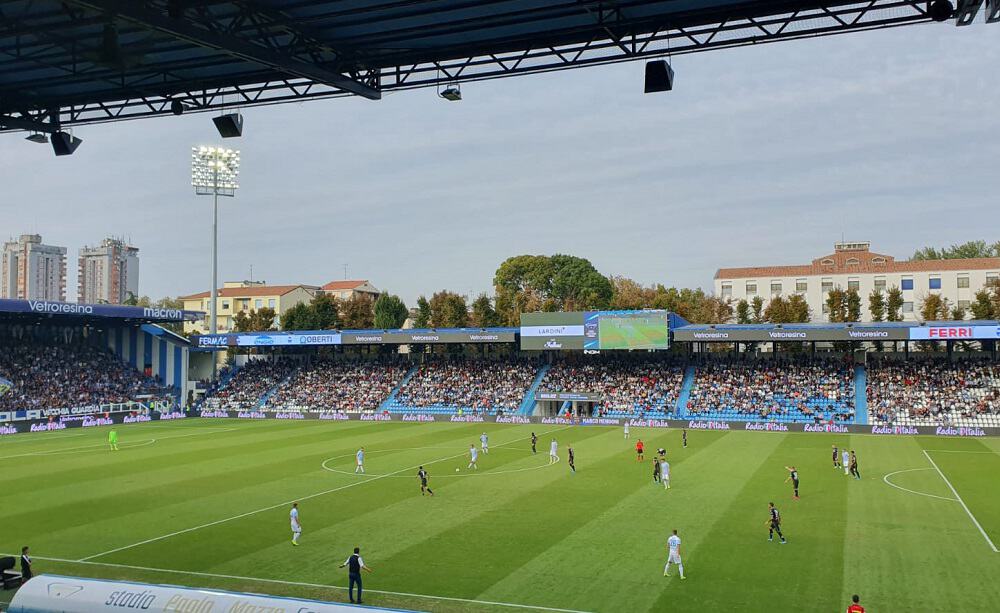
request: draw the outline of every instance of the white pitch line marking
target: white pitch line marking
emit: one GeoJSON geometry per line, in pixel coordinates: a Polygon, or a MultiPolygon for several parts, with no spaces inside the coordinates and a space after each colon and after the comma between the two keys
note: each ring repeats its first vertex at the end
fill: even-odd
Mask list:
{"type": "Polygon", "coordinates": [[[886,474],[883,478],[884,482],[894,488],[914,494],[925,496],[948,501],[957,502],[957,498],[950,498],[927,493],[913,490],[900,486],[891,482],[888,478],[894,475],[903,473],[919,471],[928,471],[934,468],[920,468],[901,470],[886,474]]]}
{"type": "MultiPolygon", "coordinates": [[[[274,509],[287,506],[295,502],[302,501],[341,491],[367,483],[383,479],[401,473],[415,470],[424,464],[430,464],[445,461],[464,456],[466,452],[463,452],[428,462],[423,462],[419,464],[396,471],[354,482],[346,485],[301,497],[222,519],[148,539],[81,558],[77,561],[84,562],[108,555],[177,536],[183,534],[225,523],[274,509]]],[[[512,444],[531,437],[524,437],[497,446],[512,444]]],[[[544,433],[545,434],[562,430],[571,426],[564,427],[544,433]]]]}
{"type": "Polygon", "coordinates": [[[978,529],[994,553],[1000,553],[995,545],[978,521],[961,498],[951,483],[925,449],[923,453],[928,460],[941,477],[952,492],[969,517],[978,529]]]}
{"type": "MultiPolygon", "coordinates": [[[[487,469],[482,472],[469,472],[457,474],[443,473],[434,475],[435,479],[448,477],[449,478],[486,476],[508,474],[543,469],[555,465],[560,461],[558,456],[556,462],[532,467],[494,471],[487,469]]],[[[351,476],[355,473],[349,471],[336,469],[328,467],[326,463],[355,455],[351,453],[328,458],[321,463],[321,467],[329,472],[351,476]]],[[[406,448],[375,450],[369,450],[365,453],[382,453],[411,450],[430,449],[436,449],[440,447],[412,447],[406,448]]],[[[410,475],[365,473],[370,476],[376,477],[413,478],[410,475]]],[[[503,449],[503,447],[497,446],[494,448],[503,449]]]]}
{"type": "Polygon", "coordinates": [[[938,450],[925,450],[927,451],[937,453],[959,453],[982,454],[996,454],[1000,452],[992,451],[985,451],[963,450],[938,450]]]}
{"type": "MultiPolygon", "coordinates": [[[[33,556],[33,559],[45,561],[129,569],[148,572],[215,578],[238,580],[284,585],[319,588],[346,591],[346,587],[341,586],[263,578],[214,573],[157,568],[112,563],[33,556]]],[[[545,611],[557,613],[590,613],[585,611],[522,604],[480,600],[422,594],[400,592],[365,588],[365,592],[424,599],[489,605],[512,608],[545,611]]]]}

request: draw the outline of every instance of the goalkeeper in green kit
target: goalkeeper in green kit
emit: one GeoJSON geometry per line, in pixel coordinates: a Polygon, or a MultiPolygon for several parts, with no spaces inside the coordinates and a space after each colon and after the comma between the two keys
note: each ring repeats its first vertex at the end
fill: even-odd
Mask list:
{"type": "Polygon", "coordinates": [[[112,429],[109,433],[108,440],[110,448],[115,451],[119,450],[118,447],[118,434],[116,430],[112,429]]]}

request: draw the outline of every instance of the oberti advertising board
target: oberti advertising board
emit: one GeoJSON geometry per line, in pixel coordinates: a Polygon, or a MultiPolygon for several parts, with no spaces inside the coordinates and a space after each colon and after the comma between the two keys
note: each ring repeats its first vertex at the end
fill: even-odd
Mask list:
{"type": "Polygon", "coordinates": [[[8,613],[97,613],[103,611],[137,611],[147,613],[356,613],[362,611],[402,611],[368,606],[361,607],[344,604],[221,591],[172,586],[109,581],[53,575],[39,575],[26,582],[16,593],[8,608],[8,613]]]}

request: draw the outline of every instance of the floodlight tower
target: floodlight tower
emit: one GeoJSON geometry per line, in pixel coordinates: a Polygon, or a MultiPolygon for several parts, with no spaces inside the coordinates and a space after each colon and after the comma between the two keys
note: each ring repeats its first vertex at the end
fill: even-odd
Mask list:
{"type": "Polygon", "coordinates": [[[218,264],[218,196],[234,197],[239,186],[238,182],[240,155],[239,151],[226,148],[201,146],[192,148],[192,183],[197,195],[210,195],[214,196],[212,275],[210,318],[210,333],[217,334],[218,264]]]}

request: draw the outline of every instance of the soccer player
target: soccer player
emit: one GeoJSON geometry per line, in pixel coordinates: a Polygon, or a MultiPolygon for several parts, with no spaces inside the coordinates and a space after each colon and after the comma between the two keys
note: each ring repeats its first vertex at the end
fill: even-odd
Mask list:
{"type": "Polygon", "coordinates": [[[856,455],[854,450],[850,450],[850,474],[859,480],[861,479],[860,474],[858,468],[858,463],[856,455]]]}
{"type": "Polygon", "coordinates": [[[627,420],[626,420],[624,424],[624,438],[627,439],[630,437],[629,424],[627,420]]]}
{"type": "Polygon", "coordinates": [[[477,465],[478,457],[478,451],[472,443],[470,446],[470,462],[467,468],[478,470],[478,463],[477,465]]]}
{"type": "Polygon", "coordinates": [[[643,455],[644,451],[644,445],[641,439],[637,441],[636,447],[637,457],[637,461],[643,461],[644,457],[643,455]]]}
{"type": "Polygon", "coordinates": [[[661,480],[664,485],[665,489],[670,489],[670,473],[669,475],[670,466],[664,457],[659,463],[661,467],[661,480]]]}
{"type": "Polygon", "coordinates": [[[860,605],[860,596],[856,594],[852,596],[852,604],[847,608],[846,613],[865,613],[864,607],[860,605]]]}
{"type": "Polygon", "coordinates": [[[793,499],[798,500],[799,498],[799,476],[797,471],[794,466],[787,466],[785,467],[789,472],[789,476],[785,479],[786,484],[791,479],[793,486],[793,499]]]}
{"type": "Polygon", "coordinates": [[[849,452],[846,448],[842,450],[842,465],[844,472],[845,476],[850,474],[849,473],[850,457],[849,452]]]}
{"type": "Polygon", "coordinates": [[[424,467],[420,465],[417,475],[420,481],[421,489],[421,496],[425,495],[425,490],[427,494],[433,497],[434,493],[428,486],[428,474],[424,467]]]}
{"type": "Polygon", "coordinates": [[[488,436],[484,431],[480,437],[482,450],[484,454],[488,454],[488,436]]]}
{"type": "Polygon", "coordinates": [[[575,464],[575,457],[573,448],[570,445],[568,448],[568,460],[571,471],[574,475],[576,473],[575,464]]]}
{"type": "Polygon", "coordinates": [[[654,483],[660,483],[661,479],[661,467],[659,462],[653,462],[653,479],[654,483]]]}
{"type": "Polygon", "coordinates": [[[302,530],[299,518],[299,513],[297,505],[295,501],[290,512],[290,520],[292,535],[292,546],[298,546],[298,540],[302,530]]]}
{"type": "Polygon", "coordinates": [[[557,440],[553,439],[550,444],[549,463],[550,464],[557,462],[559,459],[557,454],[558,446],[557,440]]]}
{"type": "Polygon", "coordinates": [[[537,443],[537,437],[536,435],[533,431],[531,434],[531,442],[532,452],[533,454],[537,453],[536,445],[537,443]]]}
{"type": "Polygon", "coordinates": [[[681,541],[675,529],[667,541],[668,547],[668,560],[664,567],[664,577],[669,576],[669,566],[672,563],[677,564],[681,580],[685,579],[683,565],[681,560],[680,551],[681,541]]]}
{"type": "Polygon", "coordinates": [[[775,507],[773,502],[769,502],[769,517],[766,524],[769,525],[769,542],[773,540],[773,536],[775,532],[778,534],[781,544],[785,544],[786,542],[785,538],[784,538],[780,528],[781,518],[778,509],[775,507]]]}
{"type": "Polygon", "coordinates": [[[666,449],[664,448],[658,448],[657,453],[660,459],[664,459],[666,455],[666,449]]]}
{"type": "Polygon", "coordinates": [[[838,451],[839,453],[838,447],[834,444],[832,447],[832,454],[833,468],[840,468],[839,456],[838,451]]]}
{"type": "Polygon", "coordinates": [[[359,473],[364,474],[364,468],[363,464],[364,460],[364,449],[362,446],[356,453],[356,467],[355,474],[359,473]]]}
{"type": "Polygon", "coordinates": [[[682,429],[682,438],[683,448],[687,448],[687,433],[686,429],[682,429]]]}
{"type": "Polygon", "coordinates": [[[109,445],[111,450],[115,451],[119,450],[118,445],[118,435],[117,430],[113,429],[109,432],[108,439],[109,445]]]}

